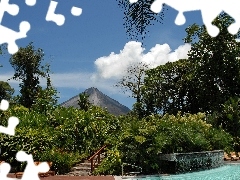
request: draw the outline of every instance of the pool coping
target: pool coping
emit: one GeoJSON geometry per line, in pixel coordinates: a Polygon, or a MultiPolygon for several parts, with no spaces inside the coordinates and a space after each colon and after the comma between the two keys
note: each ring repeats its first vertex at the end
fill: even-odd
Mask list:
{"type": "Polygon", "coordinates": [[[155,177],[168,176],[170,175],[166,174],[157,174],[155,175],[146,175],[132,176],[114,176],[115,180],[126,180],[130,178],[134,179],[137,178],[135,179],[140,178],[155,177]]]}
{"type": "Polygon", "coordinates": [[[224,164],[240,164],[240,163],[239,159],[238,161],[224,161],[224,164]]]}

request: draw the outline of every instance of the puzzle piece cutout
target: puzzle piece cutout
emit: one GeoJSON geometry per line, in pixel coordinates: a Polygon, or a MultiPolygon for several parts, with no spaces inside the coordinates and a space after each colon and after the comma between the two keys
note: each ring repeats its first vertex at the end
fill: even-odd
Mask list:
{"type": "Polygon", "coordinates": [[[15,129],[16,127],[19,123],[19,119],[17,117],[13,117],[13,116],[9,118],[8,121],[8,127],[5,127],[0,125],[0,132],[8,135],[13,135],[11,136],[15,135],[15,129]]]}
{"type": "MultiPolygon", "coordinates": [[[[38,174],[39,173],[45,173],[45,172],[49,171],[50,168],[47,162],[43,162],[37,165],[34,164],[34,162],[33,158],[31,154],[28,154],[23,151],[19,151],[16,155],[16,159],[21,162],[27,161],[27,164],[22,177],[21,180],[40,180],[38,174]]],[[[0,179],[3,180],[15,180],[18,178],[8,178],[7,175],[10,171],[11,167],[9,164],[4,162],[5,163],[0,164],[0,179]]]]}
{"type": "Polygon", "coordinates": [[[36,4],[36,0],[25,0],[25,3],[29,6],[34,6],[36,4]]]}
{"type": "Polygon", "coordinates": [[[40,180],[38,174],[39,173],[43,173],[48,172],[50,168],[47,162],[43,162],[38,165],[35,165],[34,162],[33,158],[31,154],[28,154],[23,151],[19,151],[16,155],[16,159],[21,162],[27,161],[27,163],[26,167],[24,171],[24,173],[21,179],[24,180],[40,180]]]}
{"type": "MultiPolygon", "coordinates": [[[[0,132],[6,134],[11,135],[15,135],[15,129],[16,127],[19,123],[19,119],[17,117],[13,117],[13,116],[9,118],[8,121],[8,127],[5,127],[0,125],[0,132]]],[[[4,111],[6,111],[7,110],[9,106],[9,102],[5,100],[2,100],[0,105],[0,109],[4,111]]]]}
{"type": "MultiPolygon", "coordinates": [[[[18,46],[17,46],[15,41],[19,39],[27,37],[27,33],[30,29],[30,24],[26,21],[22,21],[19,26],[19,32],[14,31],[0,24],[0,40],[0,44],[7,43],[8,43],[8,52],[11,54],[13,54],[17,52],[18,50],[18,46]]],[[[8,12],[10,15],[15,16],[19,13],[19,6],[15,4],[9,4],[9,0],[1,0],[0,3],[0,23],[1,23],[5,12],[8,12]]],[[[25,2],[28,6],[32,6],[36,4],[36,0],[25,0],[25,2]]]]}
{"type": "Polygon", "coordinates": [[[5,162],[4,162],[0,164],[0,179],[3,180],[17,180],[17,178],[11,178],[7,177],[8,173],[10,172],[11,168],[10,164],[9,164],[5,162]]]}
{"type": "MultiPolygon", "coordinates": [[[[16,16],[19,12],[19,6],[15,4],[9,4],[9,0],[1,0],[0,3],[0,33],[1,31],[0,38],[0,44],[8,43],[8,51],[10,54],[14,54],[18,51],[18,47],[16,43],[16,40],[24,38],[28,37],[27,36],[27,34],[31,27],[29,23],[26,21],[22,21],[19,26],[19,32],[13,31],[13,30],[2,25],[1,24],[4,13],[6,12],[13,16],[16,16]]],[[[65,19],[64,15],[60,14],[55,14],[55,10],[57,6],[58,2],[50,0],[50,4],[46,15],[46,21],[52,21],[56,23],[59,26],[63,25],[65,21],[65,19]]],[[[74,6],[71,9],[71,14],[74,16],[80,16],[82,13],[82,9],[74,6]]],[[[36,4],[36,0],[25,0],[25,3],[29,6],[33,6],[36,4]]]]}
{"type": "Polygon", "coordinates": [[[3,99],[1,102],[0,106],[0,110],[5,111],[9,108],[9,102],[8,101],[3,99]]]}
{"type": "MultiPolygon", "coordinates": [[[[233,35],[237,34],[239,30],[240,26],[240,12],[238,7],[240,7],[240,1],[232,0],[227,1],[225,0],[212,1],[194,0],[181,0],[183,1],[177,0],[155,0],[152,4],[150,8],[154,13],[159,13],[162,9],[163,4],[167,4],[179,12],[175,20],[175,24],[179,25],[183,25],[186,21],[185,16],[182,14],[185,12],[192,11],[201,10],[203,22],[205,24],[207,31],[210,36],[215,37],[219,34],[219,28],[216,26],[212,24],[212,21],[223,11],[231,16],[235,21],[235,23],[232,23],[228,28],[228,32],[233,35]]],[[[134,3],[138,2],[138,0],[129,0],[130,3],[134,3]]]]}
{"type": "Polygon", "coordinates": [[[8,52],[11,54],[13,54],[17,52],[18,51],[18,47],[15,41],[19,39],[21,39],[27,37],[27,33],[30,29],[30,24],[28,22],[24,21],[20,23],[19,29],[20,31],[18,32],[14,31],[11,29],[4,26],[0,25],[0,44],[7,43],[8,43],[8,52]]]}
{"type": "MultiPolygon", "coordinates": [[[[18,180],[15,178],[11,178],[7,177],[7,175],[10,171],[11,167],[8,163],[4,162],[2,163],[0,163],[0,179],[3,180],[18,180]]],[[[0,126],[0,132],[2,132],[6,134],[9,134],[14,135],[14,130],[16,126],[13,125],[16,124],[15,120],[14,119],[10,119],[9,122],[10,126],[10,130],[8,126],[8,128],[3,128],[5,127],[0,126]]],[[[2,100],[0,105],[0,109],[4,111],[6,111],[7,110],[9,106],[9,102],[6,100],[2,100]]],[[[1,148],[0,151],[1,153],[1,148]]]]}
{"type": "Polygon", "coordinates": [[[65,19],[64,15],[60,14],[55,14],[55,10],[57,6],[58,2],[54,1],[51,0],[50,3],[48,11],[46,15],[46,21],[52,21],[54,22],[59,26],[63,25],[65,21],[65,19]]]}
{"type": "MultiPolygon", "coordinates": [[[[61,14],[55,14],[55,12],[58,2],[54,1],[51,0],[50,3],[49,8],[46,15],[46,21],[51,21],[55,22],[58,26],[62,26],[64,24],[65,20],[65,16],[61,14]]],[[[71,9],[71,14],[74,16],[80,16],[82,13],[82,9],[74,6],[71,9]]]]}
{"type": "Polygon", "coordinates": [[[17,15],[19,11],[19,7],[15,4],[9,4],[9,0],[1,0],[0,3],[0,24],[2,21],[2,19],[5,12],[8,12],[10,15],[15,16],[17,15]]]}
{"type": "Polygon", "coordinates": [[[77,7],[73,6],[71,10],[71,14],[74,16],[80,16],[82,13],[82,9],[77,7]]]}

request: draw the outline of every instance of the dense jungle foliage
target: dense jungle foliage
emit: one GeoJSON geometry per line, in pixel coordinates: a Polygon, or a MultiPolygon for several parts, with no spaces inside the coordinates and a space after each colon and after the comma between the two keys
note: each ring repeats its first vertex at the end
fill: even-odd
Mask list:
{"type": "Polygon", "coordinates": [[[50,113],[46,115],[27,109],[27,108],[15,106],[10,108],[9,110],[1,113],[1,118],[3,126],[7,126],[9,116],[15,116],[19,118],[20,122],[16,129],[16,134],[12,136],[0,134],[1,140],[1,159],[14,164],[16,163],[15,157],[18,150],[23,150],[29,153],[33,154],[34,160],[44,161],[48,161],[50,160],[54,162],[54,168],[59,173],[63,173],[69,171],[73,164],[80,161],[82,158],[86,158],[103,145],[108,138],[109,134],[115,134],[118,128],[118,120],[98,107],[93,107],[86,112],[78,109],[58,107],[50,113]]]}
{"type": "Polygon", "coordinates": [[[7,126],[9,116],[15,116],[19,118],[20,122],[16,129],[16,136],[11,136],[0,133],[1,159],[10,163],[19,170],[23,170],[24,165],[15,160],[16,153],[21,150],[31,153],[36,161],[53,161],[53,168],[60,174],[69,172],[71,167],[83,159],[88,157],[105,144],[108,144],[107,149],[107,158],[105,158],[95,173],[98,174],[121,174],[121,163],[125,162],[135,164],[137,164],[142,167],[145,173],[152,173],[157,172],[158,166],[158,162],[157,155],[161,152],[166,153],[200,151],[219,149],[230,150],[232,143],[232,136],[221,129],[215,129],[211,125],[206,123],[206,116],[201,113],[193,115],[189,114],[183,115],[177,114],[176,116],[167,114],[163,116],[157,115],[139,119],[130,115],[116,117],[97,107],[93,106],[86,111],[72,108],[57,107],[53,110],[45,114],[19,106],[13,106],[7,111],[1,112],[1,118],[3,126],[7,126]]]}

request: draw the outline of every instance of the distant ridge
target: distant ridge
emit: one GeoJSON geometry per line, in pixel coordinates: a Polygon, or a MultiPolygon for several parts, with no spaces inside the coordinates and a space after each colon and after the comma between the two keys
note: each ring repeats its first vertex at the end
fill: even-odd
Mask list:
{"type": "MultiPolygon", "coordinates": [[[[96,88],[94,87],[92,87],[87,89],[84,91],[88,96],[89,94],[89,100],[91,104],[95,105],[107,110],[110,113],[117,116],[126,114],[131,110],[125,106],[121,104],[117,101],[104,94],[96,88]]],[[[77,95],[73,97],[66,101],[61,104],[60,105],[60,106],[67,107],[72,107],[79,108],[78,102],[79,98],[79,96],[77,95]]]]}

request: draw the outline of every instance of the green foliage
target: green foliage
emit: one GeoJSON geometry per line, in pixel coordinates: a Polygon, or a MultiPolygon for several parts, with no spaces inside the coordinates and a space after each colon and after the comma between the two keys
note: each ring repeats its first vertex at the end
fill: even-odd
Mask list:
{"type": "Polygon", "coordinates": [[[192,74],[193,63],[186,59],[182,59],[175,62],[169,62],[164,65],[159,66],[146,72],[146,77],[144,80],[144,86],[142,87],[143,97],[142,99],[143,109],[146,113],[148,115],[152,113],[156,114],[162,112],[160,113],[166,114],[164,113],[177,114],[178,111],[185,112],[195,112],[194,107],[195,109],[195,104],[188,101],[191,99],[192,93],[192,85],[191,87],[192,79],[192,74]]]}
{"type": "Polygon", "coordinates": [[[144,116],[144,112],[142,109],[142,87],[144,84],[145,71],[149,68],[147,64],[140,62],[140,63],[133,65],[132,65],[127,69],[126,74],[122,79],[121,77],[120,81],[115,85],[118,87],[122,88],[124,93],[129,92],[131,93],[131,97],[135,98],[136,100],[136,102],[133,107],[132,113],[136,115],[140,118],[141,118],[144,116]]]}
{"type": "Polygon", "coordinates": [[[45,89],[40,89],[37,95],[36,96],[34,104],[32,105],[32,109],[39,112],[40,113],[47,114],[47,113],[52,111],[56,106],[57,102],[57,93],[56,89],[52,88],[47,88],[45,89]]]}
{"type": "MultiPolygon", "coordinates": [[[[41,154],[42,153],[48,151],[52,148],[53,142],[53,138],[49,136],[47,132],[43,132],[45,131],[39,129],[25,128],[17,128],[16,130],[16,134],[13,136],[9,136],[4,134],[0,134],[1,144],[0,142],[1,150],[1,156],[0,154],[1,159],[10,163],[14,166],[20,166],[20,163],[16,161],[15,156],[16,158],[16,153],[20,150],[33,154],[34,159],[38,158],[41,154]]],[[[23,167],[17,167],[21,169],[21,168],[23,167]]]]}
{"type": "Polygon", "coordinates": [[[220,32],[218,36],[214,38],[208,35],[205,26],[199,26],[195,24],[186,29],[187,35],[184,41],[191,44],[191,49],[188,54],[188,59],[162,65],[150,70],[146,72],[147,76],[144,81],[144,85],[142,88],[143,95],[142,102],[142,107],[146,114],[166,113],[175,114],[179,111],[183,113],[190,113],[194,114],[200,112],[210,114],[215,111],[222,112],[222,105],[231,97],[240,96],[240,63],[239,59],[240,55],[240,43],[236,41],[237,35],[233,35],[229,34],[227,28],[234,20],[227,15],[223,13],[216,18],[213,23],[220,28],[220,32]]]}
{"type": "MultiPolygon", "coordinates": [[[[231,149],[232,141],[232,136],[220,129],[214,129],[211,125],[206,123],[204,114],[200,113],[194,115],[188,114],[181,115],[177,114],[176,116],[167,114],[163,116],[156,115],[154,116],[149,116],[140,120],[134,117],[127,116],[119,118],[121,123],[120,128],[117,134],[111,137],[112,146],[119,151],[121,162],[129,163],[138,165],[143,168],[143,172],[148,174],[157,173],[159,169],[159,164],[158,157],[159,153],[172,153],[208,151],[218,149],[222,149],[227,150],[231,149]]],[[[102,167],[98,171],[106,172],[110,172],[112,167],[114,167],[117,160],[117,158],[112,156],[112,159],[108,161],[108,165],[100,166],[102,167]]]]}
{"type": "Polygon", "coordinates": [[[12,88],[11,87],[8,82],[0,81],[0,100],[4,99],[7,100],[11,100],[12,98],[13,92],[14,94],[14,89],[12,88]]]}
{"type": "Polygon", "coordinates": [[[57,103],[57,99],[59,98],[57,95],[57,90],[52,86],[50,76],[49,74],[50,70],[50,65],[47,64],[46,67],[47,85],[48,86],[44,89],[41,88],[35,97],[35,101],[32,107],[35,111],[37,111],[46,115],[46,114],[50,114],[56,107],[57,103]]]}
{"type": "Polygon", "coordinates": [[[219,129],[219,130],[212,128],[212,125],[206,123],[205,120],[206,118],[204,114],[199,113],[194,115],[188,114],[181,116],[178,114],[175,116],[166,114],[161,120],[160,125],[159,123],[160,129],[160,136],[166,137],[165,142],[164,149],[163,147],[162,152],[166,153],[181,152],[187,152],[202,151],[218,149],[223,149],[231,147],[231,136],[223,131],[219,129]]]}
{"type": "Polygon", "coordinates": [[[91,104],[89,101],[89,98],[88,100],[89,96],[84,92],[82,93],[80,93],[79,96],[78,104],[80,108],[81,109],[85,111],[86,111],[90,108],[91,104]]]}
{"type": "Polygon", "coordinates": [[[159,164],[158,157],[159,153],[186,152],[222,149],[229,151],[233,143],[231,135],[225,132],[220,128],[216,129],[206,122],[206,117],[203,113],[196,114],[172,115],[166,114],[163,116],[157,115],[153,115],[140,119],[138,117],[130,115],[116,117],[110,114],[98,107],[92,106],[86,111],[73,108],[56,107],[49,113],[45,114],[20,106],[11,106],[9,110],[2,112],[1,117],[2,125],[6,126],[9,116],[17,116],[20,120],[20,124],[16,127],[16,136],[9,136],[4,134],[0,134],[0,141],[1,151],[0,158],[8,162],[18,170],[22,170],[25,165],[20,163],[15,160],[16,153],[20,150],[33,154],[34,160],[39,161],[52,161],[54,169],[60,174],[68,172],[70,168],[83,159],[90,156],[104,145],[108,143],[107,156],[95,172],[95,174],[110,174],[117,175],[121,174],[121,163],[128,163],[142,167],[145,174],[157,173],[159,169],[159,164]]]}
{"type": "Polygon", "coordinates": [[[185,38],[185,42],[189,42],[192,46],[189,52],[188,56],[189,56],[188,60],[194,63],[192,75],[192,82],[193,91],[192,95],[191,102],[195,102],[196,106],[195,105],[196,111],[211,113],[215,111],[221,112],[222,108],[222,104],[226,102],[230,97],[239,96],[240,88],[240,63],[239,59],[240,53],[240,43],[236,41],[237,35],[233,35],[229,34],[227,29],[230,24],[234,22],[234,21],[231,17],[224,13],[223,13],[214,20],[213,24],[220,28],[220,32],[218,36],[214,38],[210,37],[207,33],[205,26],[200,27],[195,24],[186,29],[187,33],[187,37],[185,38]],[[196,42],[193,41],[193,38],[198,40],[196,42]]]}
{"type": "Polygon", "coordinates": [[[240,136],[240,98],[238,97],[230,97],[222,106],[222,111],[221,113],[217,112],[214,113],[210,116],[208,116],[208,121],[215,127],[220,127],[224,129],[224,130],[232,135],[234,139],[234,143],[233,146],[235,151],[238,152],[240,151],[240,146],[239,142],[240,136]]]}
{"type": "Polygon", "coordinates": [[[226,130],[227,131],[234,136],[240,136],[240,129],[239,131],[240,125],[240,111],[239,113],[240,107],[240,99],[237,97],[232,98],[232,97],[221,106],[223,106],[223,110],[220,117],[219,117],[215,119],[217,124],[216,125],[216,126],[220,126],[226,130]]]}
{"type": "Polygon", "coordinates": [[[46,77],[45,67],[42,63],[44,55],[44,54],[43,50],[39,48],[37,49],[34,48],[33,43],[30,43],[29,45],[24,48],[20,48],[17,53],[13,54],[10,59],[10,63],[14,69],[15,73],[12,79],[18,80],[22,81],[19,86],[20,86],[20,90],[19,103],[24,106],[28,108],[32,107],[35,101],[35,98],[41,88],[39,79],[42,77],[46,77]]]}
{"type": "Polygon", "coordinates": [[[57,107],[47,114],[43,114],[37,111],[31,110],[22,106],[11,106],[9,110],[1,113],[1,125],[7,126],[9,116],[15,116],[19,118],[20,122],[16,129],[16,136],[9,136],[4,134],[0,134],[0,139],[1,153],[0,155],[1,159],[11,163],[15,167],[19,170],[24,168],[24,164],[18,163],[15,159],[16,154],[19,150],[23,150],[29,153],[33,154],[34,160],[42,160],[53,161],[55,170],[61,174],[67,172],[76,163],[89,156],[104,144],[112,133],[116,132],[118,125],[118,121],[116,118],[100,108],[96,107],[92,107],[87,111],[83,111],[78,109],[70,108],[57,107]]]}
{"type": "Polygon", "coordinates": [[[62,151],[54,148],[53,149],[49,151],[45,151],[43,154],[42,152],[40,156],[38,159],[41,161],[47,161],[51,160],[53,163],[52,169],[54,169],[57,174],[64,174],[69,172],[73,166],[81,160],[87,157],[86,155],[80,155],[79,153],[69,152],[62,151]]]}
{"type": "Polygon", "coordinates": [[[112,149],[108,149],[106,158],[104,158],[100,165],[93,173],[95,175],[109,175],[109,174],[113,175],[117,175],[121,174],[121,165],[122,165],[120,152],[116,149],[110,150],[112,149]]]}

